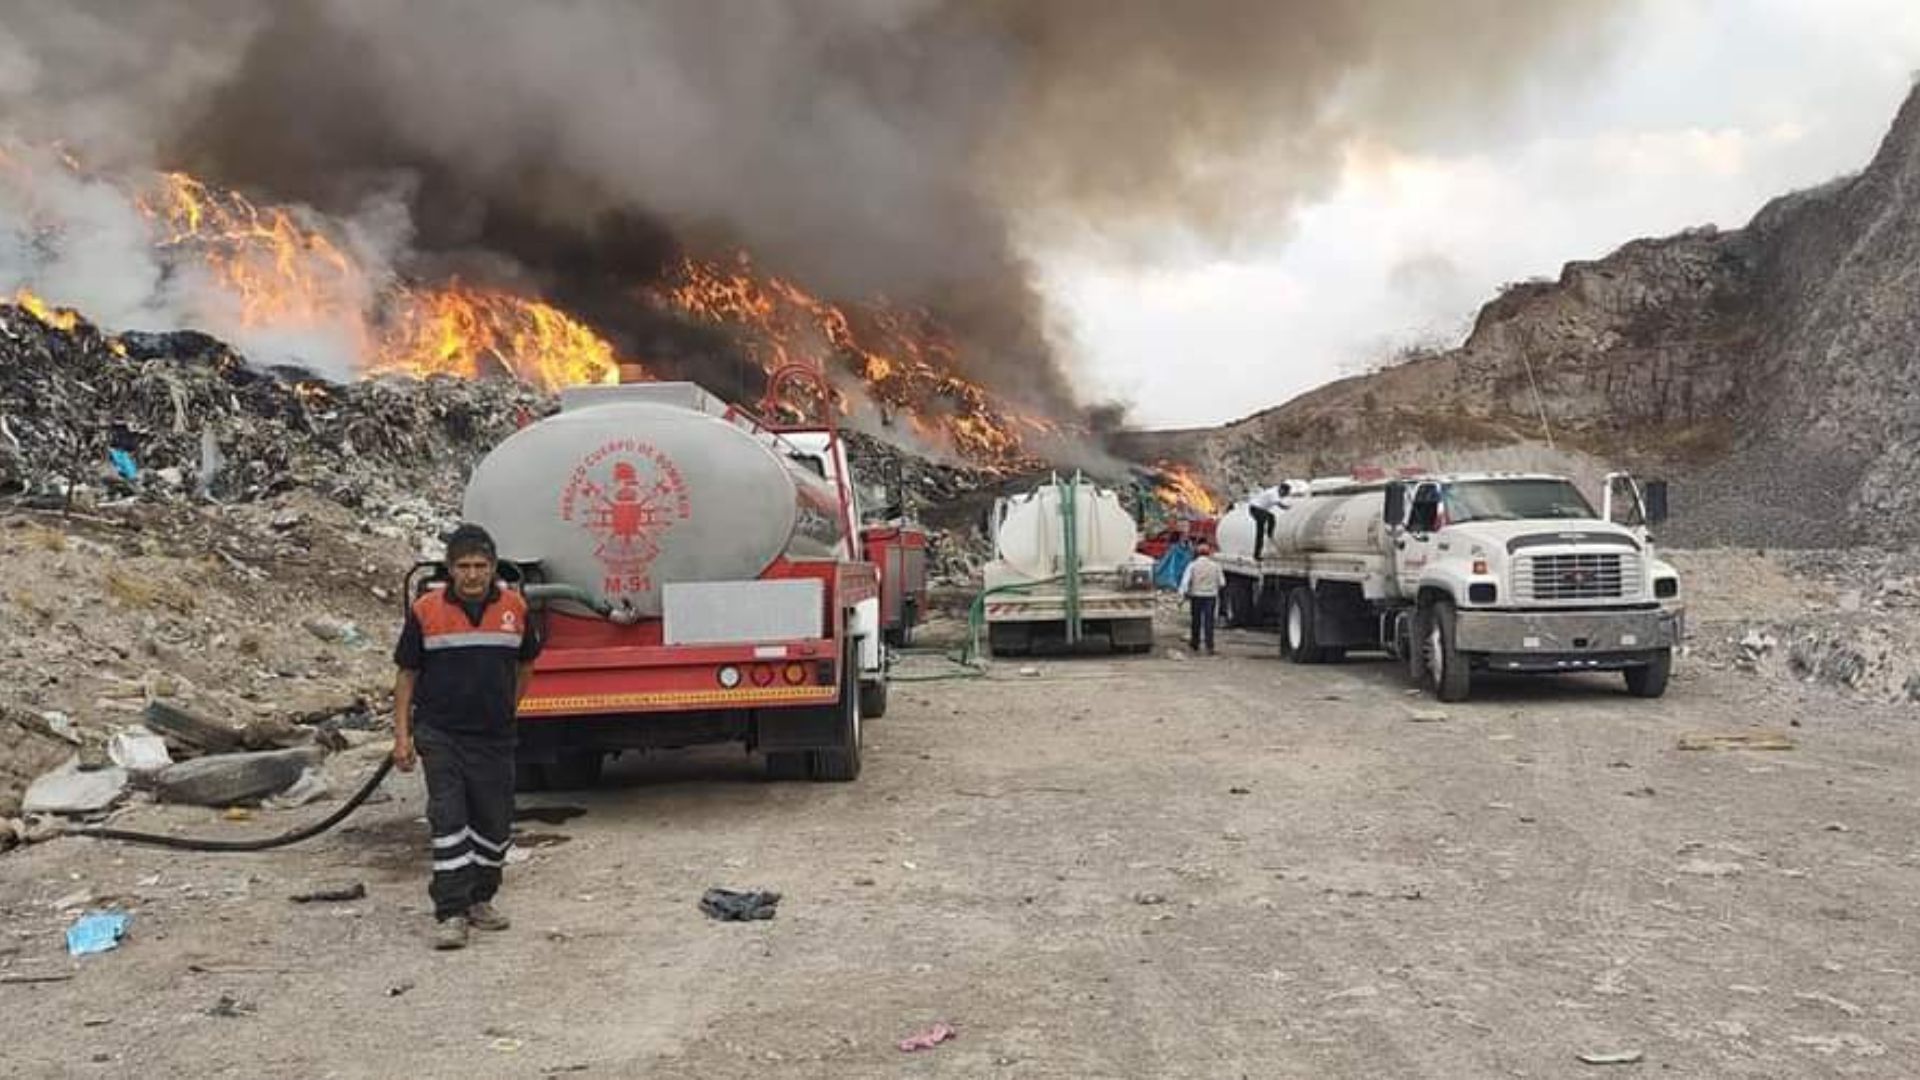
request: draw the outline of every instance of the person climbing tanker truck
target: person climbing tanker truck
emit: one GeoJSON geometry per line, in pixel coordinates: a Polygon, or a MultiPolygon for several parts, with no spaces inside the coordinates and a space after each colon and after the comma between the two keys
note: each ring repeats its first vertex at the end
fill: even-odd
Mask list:
{"type": "Polygon", "coordinates": [[[1383,650],[1406,662],[1410,676],[1445,701],[1466,700],[1475,674],[1622,671],[1630,694],[1658,698],[1666,689],[1683,619],[1677,571],[1656,557],[1648,527],[1666,520],[1666,487],[1661,481],[1642,485],[1625,474],[1608,475],[1603,509],[1597,513],[1570,479],[1546,474],[1463,474],[1313,481],[1296,489],[1257,562],[1253,557],[1255,522],[1241,505],[1219,522],[1219,560],[1228,573],[1227,605],[1236,625],[1278,625],[1283,657],[1304,665],[1338,660],[1349,650],[1383,650]]]}
{"type": "Polygon", "coordinates": [[[1152,560],[1137,553],[1139,529],[1114,492],[1100,488],[1076,474],[1065,480],[1057,477],[1029,492],[996,500],[989,523],[996,558],[984,567],[984,590],[979,601],[992,653],[999,656],[1024,655],[1038,648],[1104,645],[1117,652],[1138,653],[1151,649],[1155,600],[1152,582],[1152,560]]]}
{"type": "MultiPolygon", "coordinates": [[[[596,780],[608,753],[734,741],[762,753],[774,777],[845,782],[861,773],[862,722],[884,713],[887,694],[880,580],[872,537],[864,537],[845,446],[831,420],[785,424],[770,421],[797,385],[804,400],[831,403],[831,394],[814,369],[797,365],[774,372],[760,417],[728,405],[691,383],[640,383],[565,389],[559,412],[513,433],[478,465],[465,492],[464,516],[494,534],[505,585],[523,591],[545,645],[519,709],[520,773],[527,786],[585,786],[596,780]]],[[[429,585],[426,566],[416,568],[408,596],[429,585]]]]}

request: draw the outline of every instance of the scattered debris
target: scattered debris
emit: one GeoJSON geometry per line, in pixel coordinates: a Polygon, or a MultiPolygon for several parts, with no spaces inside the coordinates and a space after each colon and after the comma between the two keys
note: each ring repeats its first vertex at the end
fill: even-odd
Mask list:
{"type": "Polygon", "coordinates": [[[405,981],[388,987],[385,992],[385,996],[392,998],[401,996],[414,988],[415,984],[411,981],[405,981]]]}
{"type": "Polygon", "coordinates": [[[110,807],[124,795],[129,779],[127,772],[119,767],[84,769],[77,753],[58,768],[36,779],[28,788],[22,800],[22,809],[28,813],[79,815],[97,813],[110,807]]]}
{"type": "Polygon", "coordinates": [[[1150,906],[1165,904],[1168,899],[1162,894],[1151,892],[1137,892],[1131,897],[1135,904],[1150,906]]]}
{"type": "Polygon", "coordinates": [[[206,718],[168,701],[156,699],[148,703],[143,714],[144,723],[152,730],[208,753],[227,753],[239,750],[243,747],[243,736],[239,730],[206,718]]]}
{"type": "Polygon", "coordinates": [[[1418,709],[1409,711],[1409,721],[1416,723],[1437,723],[1449,721],[1450,717],[1445,711],[1433,709],[1418,709]]]}
{"type": "Polygon", "coordinates": [[[337,884],[318,887],[289,897],[292,902],[304,904],[318,902],[345,902],[362,899],[367,896],[366,886],[361,881],[345,884],[337,884]]]}
{"type": "Polygon", "coordinates": [[[212,1017],[231,1018],[241,1018],[251,1016],[257,1012],[257,1006],[240,1000],[229,994],[222,994],[217,1002],[205,1010],[205,1014],[212,1017]]]}
{"type": "Polygon", "coordinates": [[[897,1045],[900,1051],[909,1053],[932,1049],[945,1042],[957,1038],[958,1032],[954,1026],[945,1022],[939,1022],[924,1030],[901,1040],[897,1045]]]}
{"type": "Polygon", "coordinates": [[[1741,864],[1734,862],[1719,862],[1695,859],[1683,863],[1677,868],[1680,873],[1695,876],[1719,878],[1739,876],[1743,871],[1741,864]]]}
{"type": "Polygon", "coordinates": [[[318,763],[320,754],[317,748],[216,755],[173,764],[157,775],[154,794],[162,801],[219,807],[264,797],[285,790],[295,783],[307,768],[318,763]]]}
{"type": "Polygon", "coordinates": [[[1793,1036],[1790,1041],[1795,1045],[1805,1047],[1821,1054],[1831,1056],[1844,1051],[1858,1057],[1882,1057],[1888,1052],[1884,1045],[1852,1032],[1838,1035],[1804,1036],[1793,1036]]]}
{"type": "Polygon", "coordinates": [[[1795,749],[1795,743],[1785,734],[1767,732],[1742,732],[1738,733],[1695,733],[1682,735],[1677,743],[1678,749],[1685,751],[1750,749],[1770,751],[1795,749]]]}
{"type": "Polygon", "coordinates": [[[1585,1064],[1603,1066],[1633,1064],[1640,1063],[1644,1058],[1643,1053],[1637,1050],[1626,1050],[1622,1051],[1580,1053],[1577,1059],[1585,1064]]]}
{"type": "Polygon", "coordinates": [[[1860,1017],[1867,1011],[1863,1007],[1822,992],[1802,992],[1793,995],[1795,1000],[1803,1003],[1828,1006],[1849,1017],[1860,1017]]]}
{"type": "Polygon", "coordinates": [[[774,917],[781,893],[769,891],[737,891],[718,887],[708,889],[699,900],[699,908],[710,917],[720,921],[745,921],[766,920],[774,917]]]}
{"type": "Polygon", "coordinates": [[[302,771],[292,785],[285,790],[265,800],[264,805],[272,809],[281,810],[297,808],[328,797],[331,792],[330,784],[318,768],[310,766],[302,771]]]}
{"type": "Polygon", "coordinates": [[[116,911],[89,912],[76,921],[66,932],[66,942],[69,954],[76,957],[106,952],[117,948],[127,931],[132,917],[127,914],[116,911]]]}
{"type": "Polygon", "coordinates": [[[163,738],[149,730],[122,728],[107,741],[107,755],[113,763],[136,777],[155,773],[174,762],[163,738]]]}
{"type": "Polygon", "coordinates": [[[1251,795],[1251,789],[1246,787],[1238,786],[1228,788],[1228,794],[1233,795],[1251,795]]]}
{"type": "Polygon", "coordinates": [[[1027,665],[1018,668],[1018,674],[1023,677],[1037,677],[1041,674],[1041,670],[1037,666],[1027,665]]]}
{"type": "Polygon", "coordinates": [[[75,974],[71,972],[50,972],[46,973],[0,973],[0,985],[14,985],[62,982],[73,980],[75,974]]]}

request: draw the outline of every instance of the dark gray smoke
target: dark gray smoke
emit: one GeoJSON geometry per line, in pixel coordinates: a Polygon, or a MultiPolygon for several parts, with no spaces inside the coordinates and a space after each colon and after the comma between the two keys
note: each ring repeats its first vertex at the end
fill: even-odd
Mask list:
{"type": "Polygon", "coordinates": [[[1355,138],[1463,140],[1536,81],[1587,68],[1614,4],[1603,0],[1189,0],[514,0],[147,0],[0,0],[0,122],[31,138],[57,137],[97,156],[153,160],[267,196],[346,215],[397,195],[409,208],[416,265],[485,265],[531,278],[636,349],[700,354],[713,345],[637,315],[624,290],[658,272],[681,250],[745,246],[765,264],[827,293],[933,304],[967,337],[970,372],[1009,396],[1061,409],[1086,396],[1070,388],[1021,257],[1022,246],[1112,242],[1177,228],[1216,242],[1282,227],[1291,209],[1327,186],[1355,138]]]}

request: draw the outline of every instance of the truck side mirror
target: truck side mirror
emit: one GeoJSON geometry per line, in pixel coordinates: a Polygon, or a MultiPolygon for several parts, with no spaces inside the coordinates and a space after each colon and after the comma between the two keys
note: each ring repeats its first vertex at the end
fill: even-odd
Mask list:
{"type": "Polygon", "coordinates": [[[1385,490],[1383,520],[1389,528],[1400,526],[1405,522],[1406,512],[1406,489],[1404,485],[1395,483],[1387,486],[1385,490]]]}
{"type": "Polygon", "coordinates": [[[1647,521],[1649,525],[1660,525],[1667,521],[1669,516],[1669,497],[1668,482],[1664,480],[1651,480],[1644,485],[1643,494],[1647,521]]]}

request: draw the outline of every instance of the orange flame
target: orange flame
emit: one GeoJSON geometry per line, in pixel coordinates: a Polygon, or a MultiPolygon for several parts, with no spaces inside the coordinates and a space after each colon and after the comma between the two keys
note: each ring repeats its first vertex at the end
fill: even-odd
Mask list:
{"type": "Polygon", "coordinates": [[[449,374],[473,379],[505,373],[550,393],[569,385],[617,382],[620,360],[608,342],[552,305],[503,292],[468,287],[456,281],[440,289],[407,292],[369,367],[374,372],[405,372],[416,375],[449,374]]]}
{"type": "Polygon", "coordinates": [[[1159,474],[1154,495],[1169,511],[1177,512],[1184,511],[1210,517],[1217,514],[1219,503],[1190,467],[1162,460],[1153,465],[1159,474]]]}
{"type": "Polygon", "coordinates": [[[72,309],[53,307],[27,289],[21,288],[14,293],[13,302],[28,312],[45,325],[61,331],[72,332],[81,322],[80,314],[72,309]]]}
{"type": "Polygon", "coordinates": [[[364,309],[371,290],[363,272],[324,231],[285,208],[261,209],[239,194],[213,188],[185,173],[162,174],[158,192],[140,200],[139,205],[163,230],[158,245],[162,251],[179,251],[208,270],[236,296],[240,325],[294,328],[354,322],[364,309]]]}
{"type": "Polygon", "coordinates": [[[767,372],[793,360],[833,357],[858,376],[883,415],[900,412],[911,430],[924,440],[947,447],[974,463],[1008,468],[1033,463],[1024,437],[1057,432],[1057,426],[1045,419],[1004,408],[985,388],[955,373],[959,357],[959,345],[928,311],[872,303],[844,307],[822,300],[782,277],[759,274],[743,252],[734,256],[732,268],[686,258],[679,267],[672,285],[653,294],[655,301],[698,319],[741,329],[743,348],[767,372]]]}

